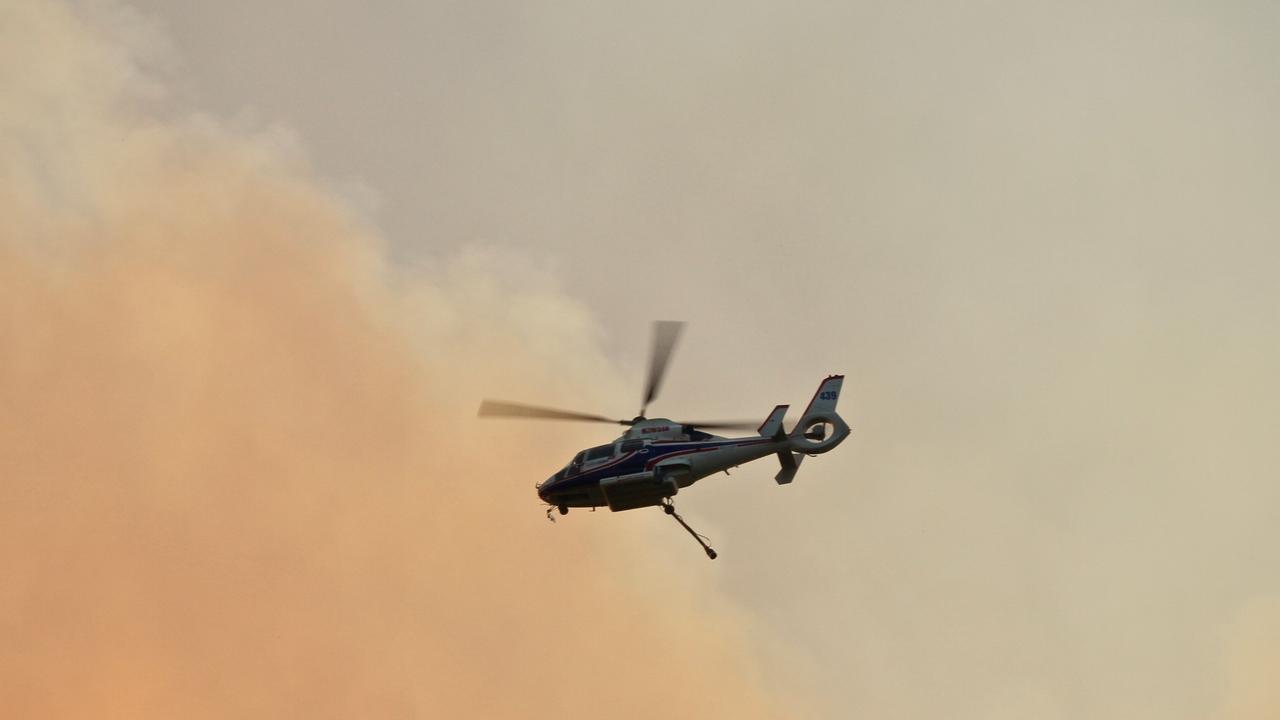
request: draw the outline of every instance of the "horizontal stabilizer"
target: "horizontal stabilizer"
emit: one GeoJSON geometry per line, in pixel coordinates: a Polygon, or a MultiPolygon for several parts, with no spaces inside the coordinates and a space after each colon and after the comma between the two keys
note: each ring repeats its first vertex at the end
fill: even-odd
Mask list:
{"type": "Polygon", "coordinates": [[[773,409],[765,420],[759,427],[757,431],[761,436],[772,438],[776,436],[781,437],[780,433],[783,433],[783,421],[789,407],[788,405],[778,405],[773,409]]]}
{"type": "Polygon", "coordinates": [[[784,450],[776,453],[781,465],[781,469],[775,476],[775,480],[779,485],[788,484],[792,482],[804,457],[803,455],[784,450]]]}

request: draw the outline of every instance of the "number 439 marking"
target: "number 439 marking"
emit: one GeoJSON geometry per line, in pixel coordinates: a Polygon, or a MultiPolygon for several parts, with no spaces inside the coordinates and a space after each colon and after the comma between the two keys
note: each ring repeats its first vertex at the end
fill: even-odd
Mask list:
{"type": "Polygon", "coordinates": [[[838,395],[838,391],[825,391],[820,394],[819,398],[822,400],[836,400],[838,395]]]}

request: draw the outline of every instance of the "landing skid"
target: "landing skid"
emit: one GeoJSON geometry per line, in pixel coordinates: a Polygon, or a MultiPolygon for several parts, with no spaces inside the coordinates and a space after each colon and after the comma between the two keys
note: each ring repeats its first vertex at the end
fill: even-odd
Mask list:
{"type": "Polygon", "coordinates": [[[709,546],[706,537],[701,535],[692,529],[675,510],[674,503],[668,498],[662,499],[661,506],[665,513],[673,517],[701,546],[709,558],[714,560],[717,556],[716,551],[709,546]]]}

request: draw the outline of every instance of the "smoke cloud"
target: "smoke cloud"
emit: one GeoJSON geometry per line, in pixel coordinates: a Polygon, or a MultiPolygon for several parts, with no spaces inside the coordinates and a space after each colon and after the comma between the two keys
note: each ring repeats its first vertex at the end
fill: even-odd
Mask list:
{"type": "Polygon", "coordinates": [[[133,0],[153,17],[95,1],[78,6],[0,1],[0,707],[16,716],[635,715],[1252,720],[1277,717],[1280,465],[1280,324],[1278,7],[1275,3],[790,2],[581,2],[341,4],[133,0]],[[839,451],[806,462],[796,483],[778,488],[767,460],[699,484],[680,508],[722,551],[713,564],[661,513],[574,513],[556,527],[542,519],[530,485],[601,434],[597,428],[475,421],[481,395],[623,413],[634,411],[648,319],[692,320],[654,411],[675,417],[737,417],[806,401],[822,374],[847,374],[841,410],[855,432],[839,451]]]}
{"type": "Polygon", "coordinates": [[[526,258],[475,249],[414,269],[392,268],[375,228],[360,212],[312,180],[297,144],[280,129],[244,132],[206,116],[171,116],[154,109],[165,88],[137,65],[138,53],[165,52],[140,17],[109,5],[77,10],[60,3],[15,1],[0,9],[0,461],[0,694],[6,717],[716,717],[762,717],[774,714],[779,693],[763,684],[750,658],[746,620],[708,586],[584,519],[572,529],[547,525],[531,489],[584,431],[532,429],[525,440],[489,442],[473,414],[482,391],[527,398],[597,386],[611,401],[627,392],[598,348],[594,321],[526,258]]]}

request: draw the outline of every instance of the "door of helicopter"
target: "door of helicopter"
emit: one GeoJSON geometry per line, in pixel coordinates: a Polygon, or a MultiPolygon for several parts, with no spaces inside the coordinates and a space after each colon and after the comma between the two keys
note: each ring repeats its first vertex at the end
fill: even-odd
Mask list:
{"type": "Polygon", "coordinates": [[[618,447],[618,454],[625,454],[641,450],[645,447],[645,441],[638,439],[631,439],[627,440],[623,440],[617,443],[618,447]]]}
{"type": "Polygon", "coordinates": [[[566,469],[566,476],[574,476],[580,473],[582,470],[586,454],[586,451],[581,451],[570,462],[566,469]]]}
{"type": "Polygon", "coordinates": [[[614,455],[615,445],[611,444],[594,447],[587,450],[579,454],[585,456],[584,465],[587,467],[598,465],[611,459],[614,455]]]}

